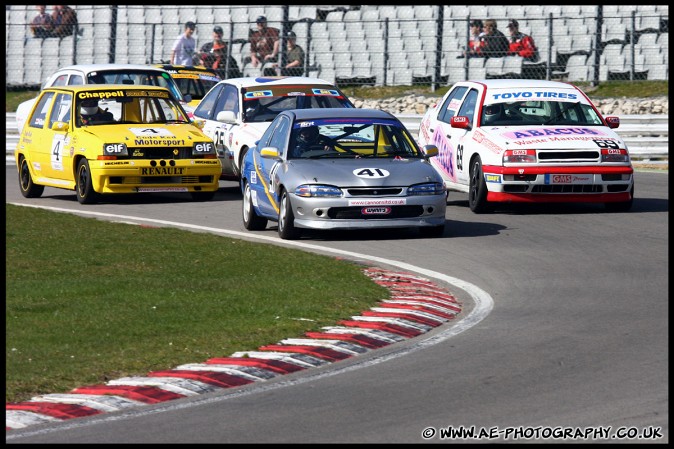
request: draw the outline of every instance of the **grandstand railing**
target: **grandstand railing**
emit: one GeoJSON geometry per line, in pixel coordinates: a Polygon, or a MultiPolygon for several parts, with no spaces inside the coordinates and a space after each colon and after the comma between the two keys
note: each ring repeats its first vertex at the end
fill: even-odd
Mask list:
{"type": "Polygon", "coordinates": [[[56,68],[77,63],[157,63],[169,59],[173,42],[183,31],[184,23],[189,20],[197,23],[197,49],[211,39],[213,26],[218,25],[224,29],[229,51],[245,76],[258,76],[264,68],[254,68],[246,61],[249,51],[248,37],[258,15],[266,15],[269,26],[296,33],[298,43],[306,52],[305,75],[319,77],[339,85],[445,85],[466,79],[503,78],[550,79],[597,84],[609,80],[668,80],[668,5],[440,5],[398,6],[376,5],[349,6],[135,5],[76,5],[79,32],[64,38],[33,38],[28,26],[36,12],[33,5],[7,5],[6,10],[6,83],[8,87],[38,87],[56,68]],[[513,18],[519,21],[521,31],[533,37],[539,49],[540,61],[532,63],[515,56],[492,58],[461,58],[468,36],[470,19],[496,19],[499,29],[508,37],[507,22],[513,18]]]}

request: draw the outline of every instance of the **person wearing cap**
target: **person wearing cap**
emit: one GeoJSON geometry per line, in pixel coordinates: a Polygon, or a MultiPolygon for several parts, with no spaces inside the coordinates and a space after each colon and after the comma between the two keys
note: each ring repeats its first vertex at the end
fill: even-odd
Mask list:
{"type": "Polygon", "coordinates": [[[532,37],[519,31],[519,25],[518,21],[514,19],[510,19],[507,26],[510,33],[510,38],[508,55],[521,56],[528,61],[537,62],[539,58],[538,51],[534,41],[532,37]]]}
{"type": "Polygon", "coordinates": [[[194,65],[193,57],[194,57],[196,50],[196,42],[193,36],[196,26],[194,22],[190,21],[185,23],[184,32],[175,41],[173,45],[170,61],[172,65],[183,65],[190,66],[194,65]]]}
{"type": "MultiPolygon", "coordinates": [[[[285,39],[286,41],[286,64],[278,72],[279,75],[286,76],[303,76],[304,72],[305,53],[302,47],[296,44],[296,35],[293,31],[289,31],[286,35],[285,39]]],[[[274,62],[273,67],[278,68],[278,64],[274,62]]]]}
{"type": "Polygon", "coordinates": [[[488,58],[491,57],[502,57],[506,56],[509,50],[509,43],[508,39],[501,31],[497,29],[497,24],[495,19],[487,19],[484,23],[484,32],[481,37],[481,55],[488,58]]]}
{"type": "Polygon", "coordinates": [[[280,34],[277,28],[267,27],[267,20],[265,16],[260,16],[256,18],[257,30],[251,30],[249,34],[250,48],[250,59],[253,67],[258,67],[259,63],[274,62],[277,60],[279,49],[279,40],[280,34]]]}
{"type": "Polygon", "coordinates": [[[470,35],[468,43],[468,47],[467,51],[464,51],[462,56],[459,56],[459,58],[466,57],[481,57],[481,37],[483,33],[483,24],[481,20],[477,19],[475,20],[471,20],[470,25],[470,35]]]}

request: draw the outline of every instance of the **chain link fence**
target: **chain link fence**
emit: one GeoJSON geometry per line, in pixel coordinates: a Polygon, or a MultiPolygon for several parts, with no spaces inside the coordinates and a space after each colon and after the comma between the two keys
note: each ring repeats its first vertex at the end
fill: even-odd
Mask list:
{"type": "MultiPolygon", "coordinates": [[[[6,88],[36,88],[57,68],[73,64],[108,63],[154,64],[169,61],[175,39],[183,33],[185,22],[196,22],[196,49],[211,40],[214,26],[222,27],[228,52],[246,77],[264,74],[265,65],[254,67],[249,63],[251,30],[256,30],[256,17],[266,16],[268,25],[281,31],[280,49],[285,48],[285,34],[292,30],[305,53],[304,75],[322,78],[338,85],[370,85],[374,86],[415,85],[443,86],[467,79],[502,78],[548,79],[596,84],[609,80],[668,80],[668,5],[510,5],[390,6],[384,5],[336,6],[276,6],[82,5],[71,6],[77,12],[77,22],[71,35],[63,37],[34,37],[29,25],[37,13],[34,5],[6,5],[6,88]],[[499,30],[509,38],[508,25],[510,18],[519,21],[519,31],[532,36],[538,49],[539,59],[534,63],[519,56],[463,57],[470,33],[470,20],[494,19],[499,30]]],[[[282,51],[279,64],[286,62],[282,51]]]]}

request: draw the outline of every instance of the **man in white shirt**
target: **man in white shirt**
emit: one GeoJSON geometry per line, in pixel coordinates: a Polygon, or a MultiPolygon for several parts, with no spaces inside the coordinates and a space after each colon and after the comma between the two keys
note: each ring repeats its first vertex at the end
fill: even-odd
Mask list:
{"type": "Polygon", "coordinates": [[[171,61],[171,65],[186,65],[190,66],[194,65],[193,58],[196,48],[196,42],[193,36],[196,27],[194,22],[188,21],[185,25],[185,32],[179,36],[174,43],[172,48],[171,61]]]}

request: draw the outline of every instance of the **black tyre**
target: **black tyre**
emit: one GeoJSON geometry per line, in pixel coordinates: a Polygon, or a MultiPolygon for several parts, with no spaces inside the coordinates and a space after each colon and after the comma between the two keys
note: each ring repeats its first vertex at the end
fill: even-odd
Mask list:
{"type": "Polygon", "coordinates": [[[243,147],[240,152],[239,158],[238,173],[239,179],[243,177],[242,169],[243,171],[243,165],[244,159],[249,148],[247,147],[243,147]]]}
{"type": "Polygon", "coordinates": [[[22,155],[19,162],[19,183],[22,195],[27,198],[37,198],[41,196],[44,190],[44,186],[35,184],[30,173],[28,162],[26,160],[22,155]]]}
{"type": "Polygon", "coordinates": [[[473,161],[471,166],[470,177],[469,192],[468,197],[470,209],[475,213],[482,213],[491,211],[492,207],[488,204],[487,197],[487,187],[485,182],[480,158],[476,157],[473,161]]]}
{"type": "Polygon", "coordinates": [[[95,191],[93,187],[91,171],[87,159],[83,158],[79,162],[77,166],[76,187],[76,191],[78,202],[82,204],[91,204],[96,203],[99,199],[99,194],[95,191]]]}
{"type": "Polygon", "coordinates": [[[634,196],[634,186],[632,186],[631,192],[631,198],[629,201],[621,202],[617,202],[605,203],[605,209],[610,212],[628,212],[632,208],[634,196]]]}
{"type": "Polygon", "coordinates": [[[279,206],[278,225],[278,233],[281,238],[289,240],[296,239],[299,237],[300,233],[298,229],[294,225],[294,217],[291,204],[287,193],[284,189],[281,194],[281,198],[279,206]]]}
{"type": "Polygon", "coordinates": [[[263,230],[266,228],[268,220],[265,218],[258,216],[255,211],[252,201],[252,194],[250,186],[248,182],[244,180],[244,191],[242,205],[242,218],[244,227],[248,230],[263,230]]]}
{"type": "Polygon", "coordinates": [[[190,192],[191,194],[192,199],[199,202],[212,200],[214,197],[216,192],[214,191],[196,191],[194,192],[190,192]]]}

